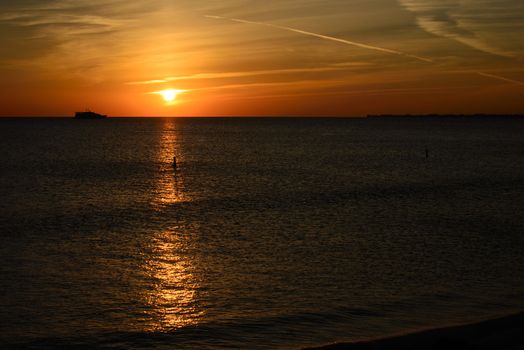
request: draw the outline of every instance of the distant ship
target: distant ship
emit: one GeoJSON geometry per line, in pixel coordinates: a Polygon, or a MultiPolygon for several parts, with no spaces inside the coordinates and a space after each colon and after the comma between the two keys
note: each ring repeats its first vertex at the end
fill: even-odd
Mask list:
{"type": "Polygon", "coordinates": [[[87,110],[83,112],[76,112],[75,114],[75,118],[80,119],[102,119],[107,118],[107,115],[103,115],[89,110],[87,110]]]}

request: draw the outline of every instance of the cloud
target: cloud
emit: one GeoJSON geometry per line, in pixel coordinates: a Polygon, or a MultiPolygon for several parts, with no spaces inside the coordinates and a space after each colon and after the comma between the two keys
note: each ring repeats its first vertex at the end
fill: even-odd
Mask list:
{"type": "Polygon", "coordinates": [[[286,69],[260,70],[247,71],[227,72],[203,73],[199,73],[191,75],[167,77],[162,79],[157,79],[126,83],[129,85],[144,85],[166,83],[172,81],[208,79],[236,78],[241,77],[245,77],[267,75],[290,74],[299,73],[316,73],[337,71],[346,70],[352,67],[357,67],[368,66],[371,64],[358,62],[345,62],[323,67],[294,68],[286,69]]]}
{"type": "Polygon", "coordinates": [[[223,16],[213,16],[209,15],[205,17],[216,19],[220,19],[232,21],[240,23],[249,24],[259,25],[268,27],[292,32],[304,35],[315,37],[326,40],[342,43],[348,45],[366,49],[370,50],[379,51],[384,53],[398,55],[414,59],[425,62],[432,62],[431,59],[406,53],[399,51],[381,47],[371,45],[334,37],[306,31],[294,28],[283,26],[262,22],[251,21],[242,19],[222,17],[223,16]]]}
{"type": "Polygon", "coordinates": [[[213,90],[236,89],[240,89],[245,91],[253,88],[260,87],[299,87],[304,89],[309,88],[317,89],[320,87],[329,87],[345,85],[348,83],[342,80],[331,80],[327,79],[323,80],[315,79],[313,80],[302,80],[279,82],[268,82],[252,83],[230,84],[225,85],[209,86],[187,90],[185,91],[200,91],[213,90]]]}
{"type": "MultiPolygon", "coordinates": [[[[403,6],[414,12],[423,14],[418,19],[419,24],[424,28],[429,31],[443,36],[452,38],[467,45],[482,51],[487,52],[501,56],[510,56],[510,54],[497,49],[478,39],[474,33],[462,28],[459,21],[453,18],[450,14],[452,9],[459,8],[462,4],[461,0],[428,0],[399,0],[403,6]]],[[[298,29],[264,22],[260,22],[228,17],[207,15],[207,18],[226,20],[240,23],[258,25],[292,32],[317,38],[341,43],[362,48],[406,57],[429,63],[435,63],[432,59],[424,57],[412,55],[404,52],[347,40],[336,37],[305,31],[298,29]]],[[[479,71],[476,71],[475,74],[492,79],[520,85],[524,84],[521,81],[479,71]]],[[[492,0],[485,0],[485,4],[490,2],[492,0]]]]}
{"type": "Polygon", "coordinates": [[[420,28],[435,35],[453,40],[474,49],[494,55],[506,57],[514,57],[515,53],[500,47],[496,44],[494,39],[507,23],[515,22],[515,17],[521,22],[524,8],[522,4],[515,0],[485,0],[481,1],[469,0],[398,0],[401,5],[416,16],[416,21],[420,28]],[[520,17],[514,14],[521,13],[520,17]]]}
{"type": "Polygon", "coordinates": [[[10,10],[6,10],[0,14],[0,21],[14,26],[32,29],[35,33],[34,37],[48,37],[56,40],[58,36],[71,38],[70,37],[78,35],[104,33],[115,31],[131,21],[113,14],[105,13],[98,8],[82,5],[82,2],[73,3],[68,1],[53,1],[46,3],[36,3],[29,6],[21,6],[10,10]]]}
{"type": "Polygon", "coordinates": [[[161,79],[155,79],[151,80],[141,81],[133,82],[129,82],[126,84],[131,85],[149,85],[156,84],[167,83],[168,81],[169,80],[161,79]]]}
{"type": "Polygon", "coordinates": [[[0,15],[0,23],[6,31],[6,37],[16,38],[5,42],[5,47],[10,53],[9,57],[0,57],[3,64],[14,62],[29,75],[36,72],[41,76],[56,78],[62,76],[86,79],[92,81],[101,81],[108,77],[107,71],[118,68],[126,49],[133,46],[121,38],[133,32],[137,13],[147,14],[148,7],[141,8],[131,7],[122,0],[99,0],[83,1],[57,0],[41,1],[27,0],[7,5],[2,5],[0,15]]]}
{"type": "Polygon", "coordinates": [[[318,91],[312,92],[281,94],[251,95],[241,96],[235,95],[230,98],[237,99],[268,99],[277,98],[294,97],[317,96],[327,96],[348,95],[377,96],[375,95],[381,96],[387,94],[426,94],[430,92],[433,94],[437,93],[448,94],[452,91],[454,92],[460,90],[470,90],[476,86],[471,85],[466,86],[444,87],[425,87],[403,88],[366,89],[329,91],[319,92],[318,91]]]}

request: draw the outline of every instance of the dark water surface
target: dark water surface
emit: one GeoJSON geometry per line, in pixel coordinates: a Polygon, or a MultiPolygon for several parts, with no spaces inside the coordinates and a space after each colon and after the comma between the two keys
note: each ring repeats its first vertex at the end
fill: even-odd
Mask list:
{"type": "Polygon", "coordinates": [[[0,298],[0,343],[4,348],[167,349],[289,349],[341,340],[354,340],[425,328],[485,319],[524,310],[524,120],[469,119],[395,119],[361,120],[339,119],[101,119],[97,120],[45,119],[0,119],[0,298]],[[170,163],[175,154],[181,167],[175,174],[170,163]]]}

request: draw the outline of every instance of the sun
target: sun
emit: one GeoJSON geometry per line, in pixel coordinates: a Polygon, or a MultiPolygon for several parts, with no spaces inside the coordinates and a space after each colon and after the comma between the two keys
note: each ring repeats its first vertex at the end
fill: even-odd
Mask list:
{"type": "Polygon", "coordinates": [[[148,94],[160,95],[164,101],[166,105],[173,105],[178,103],[177,98],[179,94],[187,92],[189,90],[169,89],[165,89],[158,91],[148,92],[148,94]]]}
{"type": "Polygon", "coordinates": [[[157,92],[161,95],[165,102],[172,102],[176,99],[178,91],[173,89],[166,89],[168,90],[164,90],[157,92]]]}

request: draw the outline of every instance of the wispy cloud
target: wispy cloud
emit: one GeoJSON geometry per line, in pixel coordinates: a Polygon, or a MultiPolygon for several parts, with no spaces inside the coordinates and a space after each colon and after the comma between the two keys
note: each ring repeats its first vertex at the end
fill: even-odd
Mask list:
{"type": "MultiPolygon", "coordinates": [[[[258,25],[292,32],[300,34],[341,43],[362,48],[411,58],[428,63],[434,63],[433,59],[409,54],[404,52],[366,44],[316,33],[306,31],[290,27],[263,22],[252,21],[248,20],[208,15],[207,18],[226,20],[240,23],[258,25]]],[[[444,2],[436,4],[433,0],[399,0],[401,4],[413,10],[425,13],[439,12],[443,11],[447,14],[442,18],[447,18],[449,23],[453,23],[445,10],[460,5],[460,0],[440,0],[444,2]]],[[[458,41],[463,42],[482,51],[503,55],[503,53],[474,38],[474,34],[461,30],[461,36],[455,33],[452,37],[458,41]]],[[[517,80],[483,72],[477,71],[474,73],[484,77],[516,84],[524,84],[517,80]]],[[[429,25],[430,19],[418,19],[423,20],[423,24],[428,26],[427,29],[436,31],[440,33],[444,33],[444,20],[441,24],[434,20],[434,25],[429,25]]],[[[456,28],[455,32],[460,32],[456,28]]]]}
{"type": "Polygon", "coordinates": [[[254,88],[277,87],[285,88],[292,87],[295,89],[316,89],[320,88],[342,86],[347,84],[347,82],[342,80],[331,80],[327,79],[323,80],[316,79],[314,80],[299,80],[280,82],[272,82],[250,83],[230,84],[202,87],[183,91],[188,92],[202,91],[225,90],[238,90],[249,91],[254,88]]]}
{"type": "Polygon", "coordinates": [[[165,79],[153,79],[151,80],[141,81],[133,82],[129,82],[125,84],[132,85],[150,85],[157,84],[166,83],[169,81],[165,79]]]}
{"type": "Polygon", "coordinates": [[[63,4],[56,2],[53,7],[48,4],[45,6],[34,5],[26,8],[20,8],[0,14],[0,22],[5,22],[15,26],[33,28],[39,38],[45,35],[54,36],[58,34],[66,34],[70,37],[79,34],[89,34],[104,33],[115,30],[129,22],[129,20],[93,13],[82,13],[82,7],[77,8],[71,7],[64,9],[58,5],[63,4]]]}
{"type": "Polygon", "coordinates": [[[348,45],[389,54],[397,55],[415,59],[420,61],[427,62],[432,62],[432,60],[428,58],[410,54],[396,50],[380,47],[344,39],[312,32],[302,30],[290,27],[284,26],[263,22],[250,21],[248,20],[234,18],[230,18],[219,16],[215,16],[209,15],[205,17],[215,19],[219,19],[232,21],[240,23],[249,24],[259,25],[268,27],[287,31],[309,36],[315,37],[326,40],[337,42],[348,45]]]}
{"type": "MultiPolygon", "coordinates": [[[[92,82],[98,82],[109,78],[108,71],[116,69],[121,65],[122,57],[129,56],[129,48],[133,46],[121,39],[133,32],[137,19],[136,14],[140,9],[128,6],[124,0],[104,1],[100,0],[84,1],[58,0],[42,1],[28,0],[16,5],[3,6],[0,15],[0,24],[4,24],[7,31],[6,36],[15,36],[17,40],[11,40],[10,57],[0,57],[0,61],[14,62],[28,72],[34,72],[42,76],[57,78],[61,76],[69,78],[79,78],[92,82]]],[[[141,9],[143,14],[151,9],[146,7],[141,9]]]]}
{"type": "MultiPolygon", "coordinates": [[[[269,99],[280,98],[295,97],[318,96],[350,96],[354,95],[365,96],[371,96],[397,94],[422,94],[433,93],[431,94],[439,93],[446,94],[455,93],[460,90],[470,90],[476,86],[469,85],[467,86],[443,87],[428,87],[424,88],[419,87],[411,88],[394,88],[372,89],[342,90],[333,91],[315,92],[294,93],[286,94],[249,95],[241,96],[240,99],[269,99]]],[[[238,95],[235,95],[230,98],[238,99],[238,95]]]]}
{"type": "Polygon", "coordinates": [[[461,0],[398,0],[402,7],[415,14],[417,23],[422,29],[435,35],[453,40],[480,51],[499,56],[508,57],[514,56],[513,52],[500,48],[495,42],[484,37],[493,37],[494,33],[484,33],[489,27],[492,32],[496,31],[496,27],[515,20],[515,13],[522,13],[523,8],[522,3],[511,0],[485,0],[481,1],[461,0]]]}
{"type": "Polygon", "coordinates": [[[10,22],[16,25],[23,26],[34,26],[57,25],[64,25],[68,24],[75,25],[88,25],[112,28],[116,28],[122,22],[109,18],[100,16],[90,15],[56,14],[47,13],[38,15],[34,13],[32,14],[25,14],[19,13],[17,14],[9,14],[0,15],[0,21],[10,22]]]}
{"type": "Polygon", "coordinates": [[[255,76],[288,74],[305,73],[317,73],[339,71],[347,70],[352,67],[358,67],[369,66],[369,63],[355,62],[347,62],[343,63],[340,63],[325,67],[294,68],[286,69],[261,70],[230,72],[199,73],[191,75],[167,77],[162,79],[157,79],[126,83],[130,85],[146,85],[166,83],[172,81],[196,80],[205,79],[211,79],[234,78],[255,76]]]}

